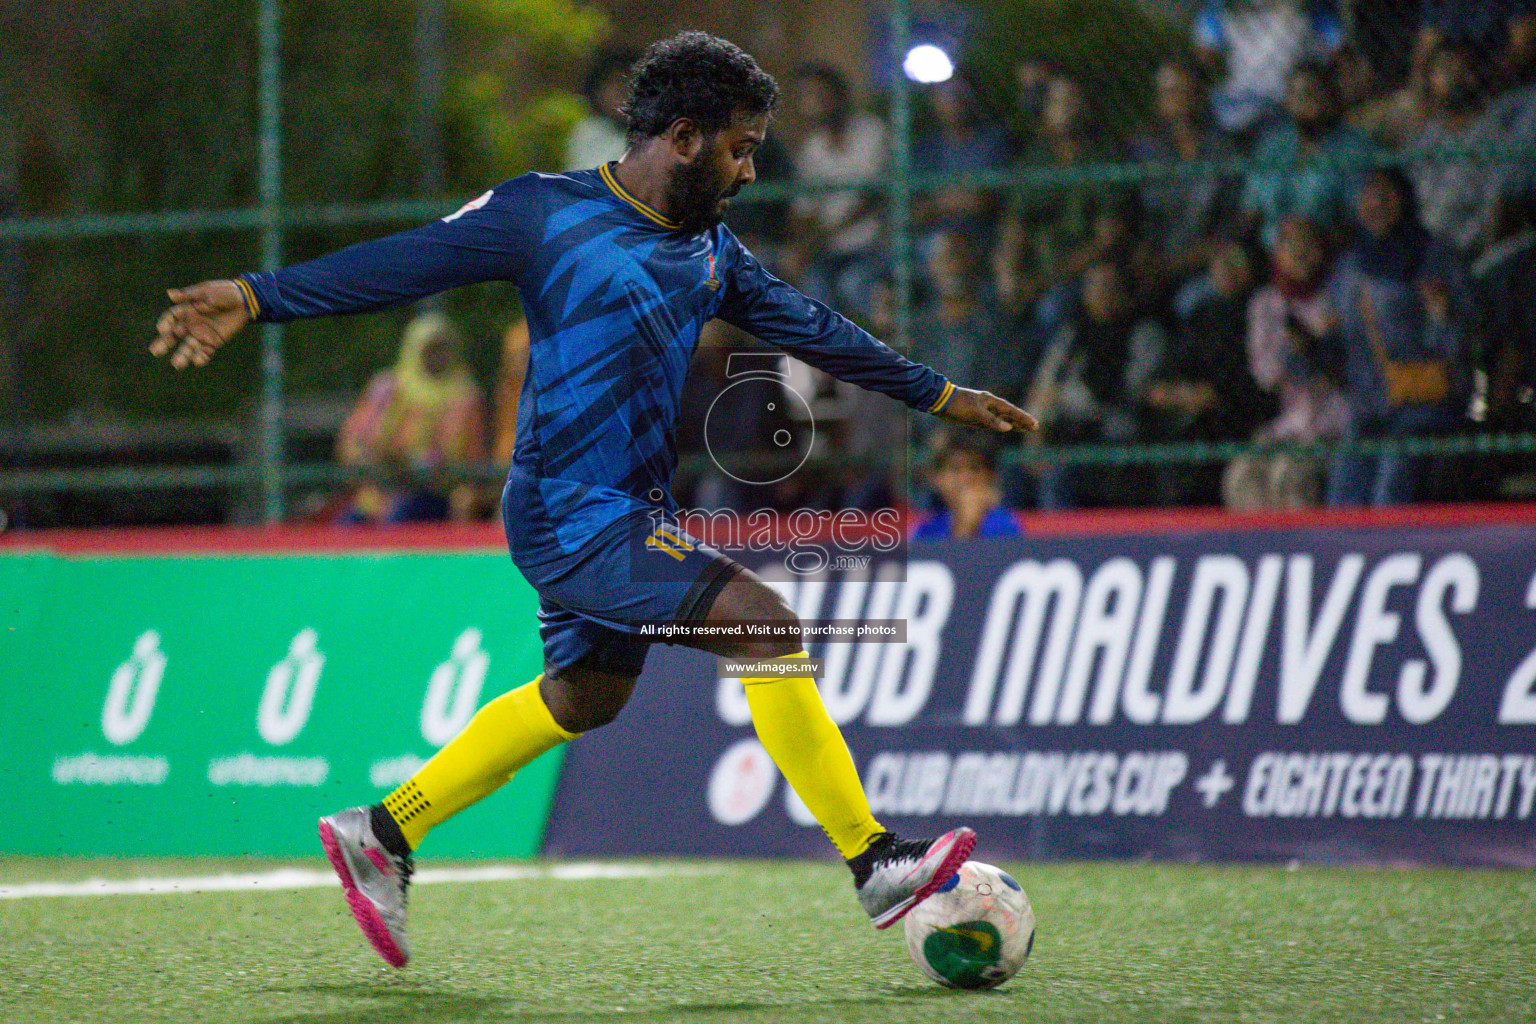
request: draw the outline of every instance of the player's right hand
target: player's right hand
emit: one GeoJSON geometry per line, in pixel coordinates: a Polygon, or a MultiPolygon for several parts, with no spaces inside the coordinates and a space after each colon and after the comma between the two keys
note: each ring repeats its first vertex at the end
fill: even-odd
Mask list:
{"type": "Polygon", "coordinates": [[[157,357],[169,356],[171,364],[176,370],[206,365],[218,349],[250,321],[249,313],[239,288],[232,279],[202,282],[185,288],[169,290],[167,294],[173,304],[156,322],[157,335],[148,350],[157,357]]]}

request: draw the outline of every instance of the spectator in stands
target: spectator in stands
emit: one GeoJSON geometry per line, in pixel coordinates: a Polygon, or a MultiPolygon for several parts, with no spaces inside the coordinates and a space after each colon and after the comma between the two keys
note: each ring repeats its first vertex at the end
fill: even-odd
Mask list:
{"type": "MultiPolygon", "coordinates": [[[[1415,142],[1419,148],[1479,149],[1500,144],[1493,123],[1482,117],[1485,80],[1479,53],[1467,42],[1446,42],[1437,46],[1429,62],[1429,88],[1431,116],[1415,142]]],[[[1464,251],[1470,251],[1488,231],[1500,171],[1485,164],[1452,158],[1416,162],[1412,173],[1424,228],[1464,251]]]]}
{"type": "Polygon", "coordinates": [[[1487,421],[1497,429],[1528,431],[1536,427],[1536,202],[1536,194],[1529,190],[1500,197],[1487,249],[1471,269],[1477,315],[1476,333],[1486,376],[1487,421]]]}
{"type": "MultiPolygon", "coordinates": [[[[1262,445],[1310,445],[1337,439],[1348,426],[1349,408],[1334,378],[1340,373],[1334,340],[1337,318],[1326,284],[1329,268],[1326,235],[1310,221],[1294,219],[1282,225],[1274,251],[1271,282],[1254,294],[1248,305],[1247,350],[1249,372],[1260,388],[1278,401],[1278,417],[1257,431],[1253,440],[1262,445]]],[[[1322,497],[1323,461],[1314,455],[1276,449],[1242,456],[1230,462],[1222,480],[1225,505],[1235,510],[1315,507],[1322,497]]]]}
{"type": "MultiPolygon", "coordinates": [[[[462,337],[449,319],[440,313],[428,313],[414,318],[406,328],[396,366],[376,375],[344,424],[338,438],[338,459],[345,465],[384,471],[414,473],[439,471],[452,464],[481,461],[485,455],[482,395],[462,358],[462,337]]],[[[395,523],[469,518],[473,508],[474,488],[442,479],[417,480],[405,484],[371,483],[358,489],[345,521],[395,523]]]]}
{"type": "MultiPolygon", "coordinates": [[[[1236,182],[1222,177],[1190,177],[1181,175],[1148,184],[1143,191],[1147,236],[1155,241],[1158,258],[1155,264],[1158,292],[1169,292],[1188,277],[1206,268],[1224,245],[1236,203],[1236,182]]],[[[1156,127],[1133,141],[1132,154],[1137,161],[1156,164],[1229,160],[1238,154],[1232,139],[1210,122],[1208,103],[1199,73],[1189,64],[1173,60],[1160,65],[1154,76],[1156,127]]]]}
{"type": "Polygon", "coordinates": [[[1370,143],[1358,132],[1343,123],[1335,81],[1325,66],[1304,62],[1291,73],[1286,94],[1288,121],[1269,130],[1261,139],[1254,155],[1263,168],[1249,175],[1243,194],[1243,207],[1267,249],[1272,249],[1282,222],[1301,216],[1340,236],[1347,232],[1358,177],[1370,153],[1370,143]]]}
{"type": "Polygon", "coordinates": [[[583,84],[583,94],[590,112],[573,127],[566,143],[565,169],[569,170],[592,168],[621,157],[627,148],[627,127],[619,110],[627,96],[629,70],[638,58],[638,53],[626,50],[611,50],[598,55],[583,84]]]}
{"type": "Polygon", "coordinates": [[[1369,74],[1379,88],[1393,88],[1407,78],[1415,55],[1415,43],[1420,31],[1421,0],[1336,0],[1341,19],[1347,27],[1348,39],[1332,59],[1334,66],[1347,75],[1344,63],[1356,58],[1368,68],[1369,74]]]}
{"type": "MultiPolygon", "coordinates": [[[[1436,240],[1419,222],[1412,184],[1400,168],[1373,171],[1361,191],[1358,203],[1359,234],[1329,285],[1339,318],[1351,419],[1348,436],[1353,439],[1410,437],[1449,432],[1463,421],[1468,394],[1465,370],[1467,277],[1460,261],[1449,247],[1436,240]]],[[[1341,455],[1335,458],[1329,486],[1329,503],[1334,506],[1389,505],[1413,501],[1427,461],[1401,454],[1341,455]]]]}
{"type": "MultiPolygon", "coordinates": [[[[1073,300],[1075,282],[1091,263],[1120,257],[1131,238],[1127,221],[1130,208],[1118,194],[1076,186],[1063,190],[1016,192],[1004,217],[992,258],[997,299],[1015,314],[1040,320],[1043,330],[1052,331],[1073,300]]],[[[1021,166],[1047,166],[1062,169],[1117,159],[1121,154],[1110,136],[1092,118],[1081,83],[1061,74],[1048,80],[1039,126],[1020,158],[1021,166]]]]}
{"type": "MultiPolygon", "coordinates": [[[[1229,243],[1212,258],[1209,274],[1213,289],[1182,322],[1164,360],[1146,390],[1146,437],[1167,441],[1211,441],[1246,440],[1264,418],[1269,400],[1256,384],[1249,369],[1245,340],[1248,302],[1254,279],[1250,254],[1239,244],[1229,243]]],[[[1215,504],[1220,499],[1220,467],[1197,465],[1164,470],[1157,474],[1162,505],[1215,504]]]]}
{"type": "MultiPolygon", "coordinates": [[[[792,207],[793,224],[781,262],[782,270],[812,296],[845,308],[864,309],[869,303],[867,279],[882,230],[879,194],[853,189],[797,198],[792,207]]],[[[861,186],[878,181],[889,165],[889,143],[885,122],[854,109],[849,85],[841,73],[828,65],[812,64],[799,69],[794,85],[795,110],[808,129],[793,156],[796,177],[801,184],[861,186]]]]}
{"type": "MultiPolygon", "coordinates": [[[[1008,139],[1002,127],[991,118],[971,86],[959,75],[928,88],[926,97],[933,116],[932,129],[919,133],[913,144],[913,167],[922,174],[963,175],[1006,167],[1009,159],[1008,139]]],[[[979,239],[989,237],[995,223],[998,201],[992,190],[968,184],[948,184],[927,196],[919,197],[913,207],[913,219],[928,242],[939,232],[956,228],[979,239]]]]}
{"type": "MultiPolygon", "coordinates": [[[[1484,166],[1491,206],[1496,205],[1501,196],[1523,194],[1536,190],[1536,161],[1530,160],[1529,153],[1536,144],[1536,79],[1536,60],[1527,66],[1527,80],[1492,99],[1480,119],[1477,145],[1493,147],[1514,147],[1518,155],[1513,159],[1507,158],[1484,166]]],[[[1491,227],[1493,212],[1484,221],[1491,227]]]]}
{"type": "Polygon", "coordinates": [[[1427,50],[1446,42],[1459,42],[1488,57],[1488,65],[1498,88],[1526,80],[1536,59],[1536,0],[1422,0],[1420,46],[1427,50]]]}
{"type": "Polygon", "coordinates": [[[913,532],[913,539],[926,540],[1014,537],[1022,535],[1017,520],[1003,505],[997,478],[998,456],[996,445],[987,437],[970,432],[962,434],[948,434],[936,445],[927,477],[942,504],[941,510],[921,521],[913,532]]]}
{"type": "Polygon", "coordinates": [[[1031,57],[1016,62],[1013,75],[1014,93],[1014,107],[1010,115],[1015,126],[1021,129],[1021,134],[1027,136],[1040,122],[1049,83],[1056,75],[1056,70],[1048,61],[1031,57]]]}
{"type": "Polygon", "coordinates": [[[1376,69],[1367,63],[1364,52],[1351,47],[1341,52],[1338,62],[1341,100],[1346,110],[1346,123],[1364,135],[1375,145],[1394,150],[1405,148],[1416,140],[1428,122],[1431,105],[1428,66],[1432,51],[1422,46],[1414,46],[1405,79],[1394,88],[1387,89],[1376,69]]]}
{"type": "MultiPolygon", "coordinates": [[[[930,297],[912,324],[912,359],[931,366],[952,379],[986,381],[988,390],[1017,403],[1030,376],[1032,355],[986,289],[982,259],[970,234],[950,228],[937,234],[929,248],[925,266],[925,291],[930,297]]],[[[937,422],[931,417],[917,416],[913,425],[919,440],[937,422]]]]}
{"type": "Polygon", "coordinates": [[[1213,73],[1225,72],[1225,80],[1212,98],[1217,121],[1226,131],[1247,132],[1263,127],[1265,121],[1275,116],[1287,92],[1288,75],[1302,62],[1324,60],[1333,56],[1344,42],[1344,33],[1331,4],[1305,3],[1296,0],[1208,0],[1199,11],[1194,25],[1194,41],[1197,55],[1213,73]]]}
{"type": "MultiPolygon", "coordinates": [[[[1029,438],[1067,444],[1098,441],[1127,443],[1140,435],[1139,413],[1147,406],[1147,389],[1166,353],[1166,335],[1155,320],[1142,317],[1131,297],[1129,272],[1113,262],[1092,264],[1083,277],[1081,309],[1060,328],[1044,354],[1029,391],[1027,405],[1039,419],[1043,428],[1029,438]]],[[[1105,486],[1094,487],[1079,469],[1051,465],[1040,470],[1039,506],[1049,509],[1073,508],[1105,497],[1105,486]]],[[[1097,473],[1097,484],[1112,483],[1111,474],[1097,473]]]]}

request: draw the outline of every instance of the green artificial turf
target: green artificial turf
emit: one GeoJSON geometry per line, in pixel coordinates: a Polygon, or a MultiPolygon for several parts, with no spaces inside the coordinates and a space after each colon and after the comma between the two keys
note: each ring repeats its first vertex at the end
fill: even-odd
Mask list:
{"type": "MultiPolygon", "coordinates": [[[[1010,866],[1034,901],[1040,927],[1032,959],[1013,981],[994,992],[950,992],[929,984],[908,960],[900,928],[878,934],[862,919],[843,869],[827,863],[710,863],[673,865],[696,873],[604,881],[529,880],[420,886],[412,896],[414,962],[402,972],[389,969],[366,947],[335,890],[0,900],[0,1022],[261,1022],[265,1024],[444,1024],[474,1021],[758,1022],[1135,1021],[1536,1021],[1536,876],[1522,873],[1080,864],[1010,866]]],[[[271,862],[156,861],[85,862],[0,859],[0,885],[27,881],[270,869],[271,862]]]]}

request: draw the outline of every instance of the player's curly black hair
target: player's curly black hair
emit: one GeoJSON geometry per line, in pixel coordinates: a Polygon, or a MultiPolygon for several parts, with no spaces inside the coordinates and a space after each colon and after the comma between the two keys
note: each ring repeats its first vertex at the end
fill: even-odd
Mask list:
{"type": "Polygon", "coordinates": [[[663,134],[678,118],[690,118],[708,135],[724,130],[739,116],[753,117],[773,112],[780,90],[774,79],[760,68],[754,58],[733,43],[700,31],[686,31],[652,44],[631,71],[631,94],[623,108],[631,143],[663,134]]]}

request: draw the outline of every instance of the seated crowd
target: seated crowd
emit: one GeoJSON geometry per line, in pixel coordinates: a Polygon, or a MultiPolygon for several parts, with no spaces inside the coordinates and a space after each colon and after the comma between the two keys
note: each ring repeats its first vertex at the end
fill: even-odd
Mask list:
{"type": "MultiPolygon", "coordinates": [[[[909,354],[966,385],[987,388],[1032,410],[1044,426],[1027,444],[1132,446],[1152,442],[1245,443],[1241,457],[1155,465],[1063,462],[950,434],[926,419],[912,421],[913,456],[929,468],[926,504],[949,536],[1000,532],[996,509],[1212,504],[1242,509],[1380,505],[1496,494],[1485,473],[1460,471],[1469,461],[1371,447],[1371,441],[1536,427],[1536,160],[1536,0],[1403,1],[1421,20],[1392,47],[1321,3],[1205,3],[1192,28],[1191,58],[1164,62],[1146,82],[1148,122],[1132,130],[1103,115],[1085,84],[1066,71],[1035,62],[1018,67],[1016,103],[1028,129],[1009,131],[962,75],[920,89],[914,170],[957,178],[914,198],[916,268],[909,354]],[[1139,183],[1000,190],[962,176],[1012,167],[1061,169],[1108,162],[1145,164],[1139,183]]],[[[771,269],[887,338],[894,326],[891,238],[881,194],[860,188],[888,172],[892,146],[885,121],[859,109],[848,81],[834,68],[813,64],[792,76],[784,135],[763,151],[759,174],[818,187],[790,204],[741,205],[729,223],[771,269]]],[[[505,458],[510,439],[487,445],[465,410],[481,401],[456,368],[453,339],[435,345],[409,341],[391,381],[378,380],[342,440],[343,457],[428,461],[489,448],[505,458]],[[453,438],[411,417],[383,413],[386,393],[414,395],[474,437],[453,438]],[[440,382],[430,373],[434,360],[451,368],[440,382]]],[[[831,387],[816,416],[832,452],[851,459],[825,480],[808,473],[779,486],[784,504],[886,501],[890,482],[856,468],[901,426],[901,416],[831,387]]],[[[574,142],[573,165],[617,156],[612,104],[622,90],[610,60],[588,85],[595,112],[574,142]]],[[[681,483],[685,500],[729,502],[729,489],[707,476],[681,483]]],[[[372,494],[349,514],[380,516],[426,498],[372,494]]],[[[512,377],[527,340],[508,339],[512,377]]],[[[706,357],[694,372],[725,379],[706,357]]],[[[498,436],[513,423],[499,401],[498,436]]],[[[443,494],[434,509],[463,505],[443,494]]]]}
{"type": "MultiPolygon", "coordinates": [[[[1027,131],[1007,134],[961,77],[922,91],[928,115],[913,149],[919,172],[1140,163],[1149,170],[1137,186],[1079,186],[1009,191],[951,184],[915,204],[919,274],[911,353],[957,379],[1020,401],[1044,422],[1036,443],[1130,446],[1152,442],[1234,442],[1252,446],[1240,458],[1156,466],[1048,461],[1041,455],[991,461],[1001,504],[1021,508],[1211,504],[1243,509],[1378,505],[1496,495],[1499,464],[1394,451],[1390,440],[1531,427],[1536,358],[1536,1],[1514,0],[1398,4],[1421,19],[1394,50],[1356,14],[1343,20],[1326,3],[1206,3],[1193,26],[1192,57],[1164,62],[1147,81],[1149,122],[1123,133],[1072,73],[1035,62],[1018,68],[1016,106],[1030,117],[1027,131]]],[[[878,323],[889,240],[866,226],[864,247],[806,254],[819,236],[798,236],[785,272],[803,282],[834,265],[844,305],[878,323]]],[[[927,447],[935,510],[950,508],[939,479],[952,473],[954,438],[941,431],[927,447]]],[[[847,99],[847,87],[827,68],[813,68],[797,82],[802,107],[813,92],[847,99]]],[[[880,173],[889,157],[881,153],[863,159],[868,176],[880,173]]],[[[796,162],[803,180],[816,180],[816,160],[796,162]]],[[[861,116],[847,108],[831,118],[840,124],[861,116]]],[[[933,429],[915,422],[913,436],[925,441],[933,429]]]]}

